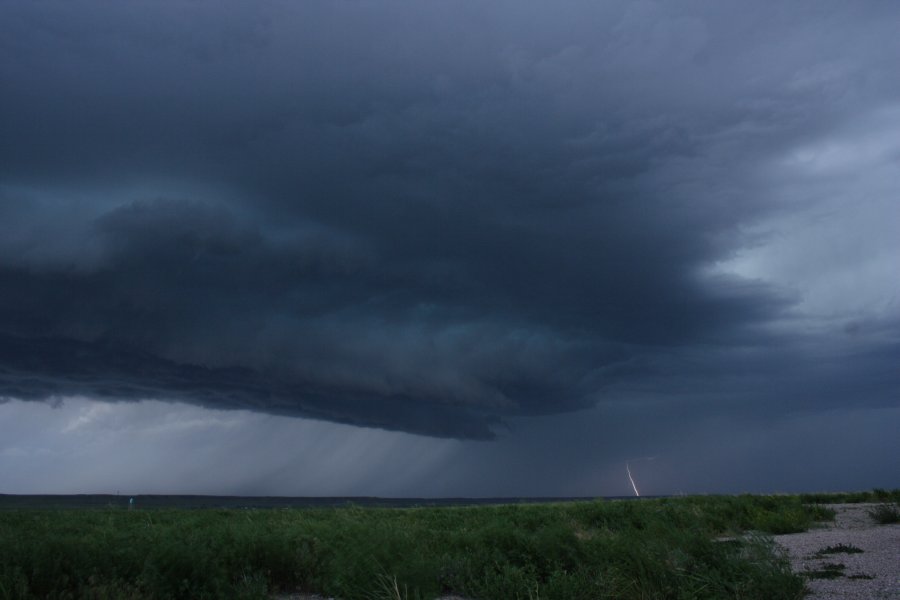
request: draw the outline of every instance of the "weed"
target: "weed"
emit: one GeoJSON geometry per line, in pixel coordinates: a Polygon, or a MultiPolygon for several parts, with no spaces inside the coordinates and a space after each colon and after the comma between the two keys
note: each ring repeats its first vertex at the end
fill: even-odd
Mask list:
{"type": "Polygon", "coordinates": [[[814,554],[814,557],[821,558],[826,555],[842,553],[847,554],[863,553],[863,550],[855,546],[839,543],[839,544],[821,549],[814,554]]]}
{"type": "Polygon", "coordinates": [[[398,582],[396,576],[383,574],[379,574],[376,578],[376,591],[370,596],[371,600],[410,600],[409,591],[407,586],[401,586],[398,582]]]}
{"type": "Polygon", "coordinates": [[[802,574],[811,579],[833,579],[843,577],[846,566],[841,563],[824,563],[819,569],[804,571],[802,574]]]}
{"type": "Polygon", "coordinates": [[[887,503],[883,503],[867,511],[870,517],[880,524],[892,524],[900,522],[900,506],[896,503],[891,504],[887,503]]]}

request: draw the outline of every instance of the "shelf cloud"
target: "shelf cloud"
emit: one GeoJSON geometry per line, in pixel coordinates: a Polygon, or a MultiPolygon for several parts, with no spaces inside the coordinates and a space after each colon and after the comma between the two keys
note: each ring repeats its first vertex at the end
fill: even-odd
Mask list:
{"type": "Polygon", "coordinates": [[[569,2],[552,6],[534,2],[227,2],[221,6],[171,1],[120,5],[89,2],[6,3],[0,15],[0,397],[24,401],[79,396],[112,402],[154,399],[302,417],[446,438],[486,440],[507,435],[510,420],[560,415],[623,402],[657,401],[692,416],[742,415],[748,418],[898,404],[900,345],[897,175],[900,80],[895,76],[900,11],[893,3],[569,2]]]}

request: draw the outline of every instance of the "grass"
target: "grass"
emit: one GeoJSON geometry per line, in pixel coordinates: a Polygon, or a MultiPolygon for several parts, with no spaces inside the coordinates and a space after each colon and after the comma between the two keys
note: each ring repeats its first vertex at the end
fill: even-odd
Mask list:
{"type": "Polygon", "coordinates": [[[265,510],[169,509],[17,510],[0,511],[0,600],[19,598],[161,599],[264,598],[276,591],[311,591],[348,600],[429,599],[450,592],[482,600],[543,600],[693,598],[795,599],[802,597],[803,579],[791,573],[789,562],[773,546],[769,535],[806,530],[812,522],[834,516],[822,507],[804,505],[798,496],[719,496],[627,501],[601,501],[530,505],[393,509],[357,508],[265,510]]]}
{"type": "Polygon", "coordinates": [[[878,523],[881,524],[892,524],[900,522],[900,506],[896,503],[883,503],[867,511],[870,517],[878,523]]]}
{"type": "Polygon", "coordinates": [[[887,490],[879,488],[876,488],[870,491],[846,492],[834,493],[829,492],[823,493],[806,493],[800,495],[801,501],[808,504],[860,503],[887,502],[900,502],[900,488],[891,490],[887,490]]]}
{"type": "Polygon", "coordinates": [[[856,546],[840,543],[836,545],[826,547],[814,553],[814,557],[821,558],[827,555],[842,553],[845,554],[852,554],[861,553],[864,551],[856,546]]]}
{"type": "Polygon", "coordinates": [[[810,579],[834,579],[844,577],[846,566],[841,563],[827,563],[822,565],[819,569],[805,571],[803,574],[810,579]]]}

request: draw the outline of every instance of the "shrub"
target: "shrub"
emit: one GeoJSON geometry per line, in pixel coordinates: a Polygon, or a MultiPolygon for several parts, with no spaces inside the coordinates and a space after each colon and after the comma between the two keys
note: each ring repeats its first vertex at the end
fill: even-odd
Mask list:
{"type": "Polygon", "coordinates": [[[867,511],[870,517],[880,524],[891,524],[900,522],[900,509],[898,509],[898,504],[893,504],[883,503],[867,511]]]}

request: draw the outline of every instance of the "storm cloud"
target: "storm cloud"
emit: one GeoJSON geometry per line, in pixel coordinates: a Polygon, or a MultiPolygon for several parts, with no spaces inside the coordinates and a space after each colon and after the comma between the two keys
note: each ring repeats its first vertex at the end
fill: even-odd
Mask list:
{"type": "Polygon", "coordinates": [[[661,430],[686,418],[765,420],[798,412],[897,408],[900,390],[900,314],[898,310],[900,81],[896,74],[900,10],[893,3],[581,2],[285,2],[213,4],[175,1],[119,4],[92,1],[3,3],[0,19],[0,396],[24,401],[76,396],[113,401],[155,399],[316,419],[449,438],[491,440],[525,418],[606,409],[611,420],[622,405],[645,406],[661,430]]]}

